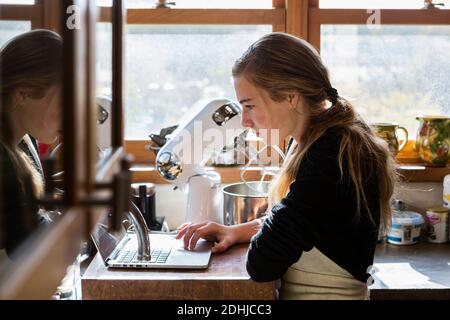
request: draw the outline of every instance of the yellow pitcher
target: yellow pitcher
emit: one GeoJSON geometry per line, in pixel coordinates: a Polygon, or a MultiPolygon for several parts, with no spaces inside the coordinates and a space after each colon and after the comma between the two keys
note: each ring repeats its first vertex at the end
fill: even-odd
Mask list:
{"type": "Polygon", "coordinates": [[[420,122],[418,130],[414,149],[418,152],[421,159],[429,165],[436,166],[444,166],[449,162],[450,158],[450,117],[444,116],[418,116],[416,119],[420,122]]]}
{"type": "Polygon", "coordinates": [[[372,123],[371,127],[375,134],[387,142],[389,148],[391,152],[394,157],[398,154],[398,152],[404,148],[408,140],[408,133],[407,129],[395,123],[372,123]],[[404,132],[405,138],[400,145],[399,143],[397,133],[399,130],[404,132]]]}

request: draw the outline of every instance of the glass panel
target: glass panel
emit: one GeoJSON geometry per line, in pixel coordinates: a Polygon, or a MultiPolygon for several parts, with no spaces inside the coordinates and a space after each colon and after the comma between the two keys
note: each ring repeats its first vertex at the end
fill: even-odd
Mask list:
{"type": "Polygon", "coordinates": [[[386,122],[395,121],[407,128],[411,138],[414,139],[418,124],[414,117],[419,114],[439,114],[450,115],[450,92],[447,87],[450,82],[450,61],[447,56],[450,51],[450,26],[382,26],[378,29],[370,29],[363,25],[323,25],[321,29],[321,54],[325,63],[329,68],[333,86],[343,95],[355,99],[354,104],[358,111],[370,122],[386,122]]]}
{"type": "MultiPolygon", "coordinates": [[[[424,7],[424,0],[319,0],[319,8],[346,8],[359,9],[369,8],[392,9],[419,9],[424,7]]],[[[445,3],[445,9],[450,9],[450,0],[440,0],[438,1],[432,1],[435,3],[445,3]]],[[[442,5],[437,7],[442,8],[442,5]]]]}
{"type": "MultiPolygon", "coordinates": [[[[424,0],[319,0],[319,8],[345,8],[360,9],[369,8],[392,9],[419,9],[424,7],[424,0]]],[[[444,3],[445,7],[439,6],[437,7],[441,8],[450,9],[450,0],[440,0],[438,1],[432,1],[435,3],[444,3]]]]}
{"type": "Polygon", "coordinates": [[[108,149],[111,145],[112,128],[111,127],[111,112],[112,80],[112,23],[97,23],[97,37],[96,64],[97,88],[96,87],[97,102],[97,106],[99,109],[97,144],[100,154],[100,158],[104,158],[108,153],[108,149]]]}
{"type": "Polygon", "coordinates": [[[127,64],[126,69],[127,74],[126,85],[126,138],[145,138],[151,133],[158,133],[161,128],[175,125],[194,103],[201,99],[225,96],[235,100],[235,95],[231,80],[231,69],[234,62],[250,44],[264,34],[271,32],[272,27],[268,25],[252,26],[129,26],[126,41],[127,64]]]}
{"type": "Polygon", "coordinates": [[[3,47],[6,42],[12,38],[18,35],[27,31],[31,30],[31,22],[27,21],[0,21],[0,48],[3,47]]]}
{"type": "Polygon", "coordinates": [[[0,0],[0,4],[6,4],[23,5],[31,5],[35,4],[35,1],[33,0],[0,0]]]}
{"type": "Polygon", "coordinates": [[[111,23],[97,23],[97,56],[96,60],[97,66],[97,90],[98,94],[111,95],[112,77],[112,71],[111,73],[112,65],[112,27],[111,23]]]}
{"type": "Polygon", "coordinates": [[[63,193],[61,185],[62,175],[58,164],[49,169],[43,159],[47,153],[54,152],[57,163],[62,157],[60,148],[54,147],[50,152],[51,145],[56,146],[62,123],[61,114],[62,107],[61,92],[62,60],[62,41],[51,32],[43,30],[30,33],[31,25],[29,21],[0,21],[1,69],[0,90],[1,94],[0,107],[8,116],[3,118],[0,124],[0,128],[5,135],[1,138],[0,162],[0,284],[4,283],[2,277],[7,276],[2,268],[10,264],[11,270],[15,270],[23,259],[14,259],[14,255],[28,254],[27,250],[30,250],[31,240],[42,241],[32,237],[38,236],[37,230],[41,229],[43,237],[49,229],[42,229],[44,225],[53,226],[60,216],[59,207],[44,208],[30,198],[34,190],[42,190],[44,186],[44,172],[46,177],[54,174],[55,187],[53,191],[60,197],[63,193]],[[13,125],[13,119],[19,123],[27,123],[21,128],[13,125]],[[26,98],[19,100],[14,98],[21,95],[26,98]],[[33,177],[28,180],[24,176],[33,177]],[[4,146],[9,147],[6,152],[4,146]]]}
{"type": "MultiPolygon", "coordinates": [[[[167,3],[174,2],[176,3],[175,8],[272,8],[272,0],[173,0],[175,1],[168,0],[167,3]]],[[[150,8],[154,7],[158,0],[127,0],[127,7],[132,8],[150,8]]],[[[112,6],[112,0],[97,0],[97,5],[102,6],[112,6]]]]}

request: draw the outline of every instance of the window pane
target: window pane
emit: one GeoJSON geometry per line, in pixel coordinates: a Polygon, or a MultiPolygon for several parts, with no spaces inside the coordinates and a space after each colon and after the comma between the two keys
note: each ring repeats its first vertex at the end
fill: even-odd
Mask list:
{"type": "MultiPolygon", "coordinates": [[[[203,98],[228,97],[235,100],[234,89],[231,80],[231,69],[235,61],[251,43],[263,35],[271,32],[272,27],[268,25],[250,26],[197,26],[193,25],[161,26],[128,25],[126,44],[127,63],[126,68],[126,119],[125,132],[126,138],[147,138],[148,134],[158,132],[161,128],[175,125],[194,103],[203,98]]],[[[103,70],[99,71],[102,93],[106,94],[110,93],[110,60],[110,43],[107,35],[105,40],[100,40],[101,55],[98,62],[103,70]]],[[[104,23],[100,28],[105,28],[104,23]]]]}
{"type": "Polygon", "coordinates": [[[411,138],[415,139],[418,122],[414,118],[419,114],[439,114],[450,115],[450,60],[448,56],[450,49],[450,26],[383,26],[378,29],[369,29],[364,25],[323,25],[321,31],[321,54],[325,64],[329,67],[332,84],[341,94],[355,99],[354,104],[358,111],[370,122],[388,122],[395,121],[407,128],[411,138]]]}
{"type": "MultiPolygon", "coordinates": [[[[393,9],[419,9],[424,7],[424,0],[319,0],[319,4],[320,8],[357,8],[361,9],[368,8],[393,9]]],[[[432,1],[435,3],[444,3],[446,9],[450,9],[450,0],[441,0],[439,1],[432,1]]],[[[442,8],[441,5],[437,7],[442,8]]]]}
{"type": "MultiPolygon", "coordinates": [[[[171,7],[180,8],[272,8],[272,0],[173,0],[175,1],[168,0],[167,2],[174,2],[177,4],[171,7]]],[[[132,8],[150,8],[155,6],[156,0],[128,0],[126,3],[127,7],[132,8]]],[[[112,0],[97,0],[97,5],[102,6],[112,6],[112,0]]]]}
{"type": "Polygon", "coordinates": [[[97,93],[99,95],[104,95],[111,96],[112,78],[112,27],[111,23],[97,23],[97,33],[96,37],[97,41],[96,46],[97,47],[96,51],[97,93]]]}
{"type": "Polygon", "coordinates": [[[18,35],[27,31],[31,30],[31,22],[27,21],[0,21],[0,47],[3,47],[4,44],[12,38],[18,35]]]}
{"type": "Polygon", "coordinates": [[[112,23],[97,23],[96,36],[96,89],[97,103],[99,106],[99,122],[97,134],[97,145],[101,159],[108,154],[108,151],[111,146],[112,129],[111,124],[112,117],[111,102],[112,74],[112,23]]]}
{"type": "Polygon", "coordinates": [[[0,0],[0,4],[7,4],[24,5],[32,5],[36,2],[33,0],[0,0]]]}

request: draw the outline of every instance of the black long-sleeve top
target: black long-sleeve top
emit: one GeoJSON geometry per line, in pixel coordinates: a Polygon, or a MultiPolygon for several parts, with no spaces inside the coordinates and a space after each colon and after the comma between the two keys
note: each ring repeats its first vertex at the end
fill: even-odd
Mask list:
{"type": "MultiPolygon", "coordinates": [[[[10,153],[0,144],[0,236],[0,249],[5,249],[10,258],[13,251],[17,248],[37,229],[39,225],[46,223],[43,218],[38,213],[38,206],[34,205],[28,206],[26,202],[27,197],[24,193],[24,190],[19,179],[19,175],[24,173],[18,172],[12,161],[10,153]],[[33,216],[28,217],[29,213],[33,216]]],[[[35,164],[40,173],[41,168],[35,163],[35,164]]],[[[26,150],[25,151],[29,157],[34,161],[26,150]]]]}
{"type": "Polygon", "coordinates": [[[272,208],[272,213],[263,223],[258,233],[252,238],[247,257],[247,270],[252,279],[259,282],[271,281],[282,277],[289,267],[300,259],[303,251],[308,251],[315,247],[338,265],[349,272],[356,279],[365,282],[368,277],[368,267],[372,265],[376,245],[380,216],[379,197],[376,173],[364,184],[372,219],[363,207],[358,216],[355,190],[344,164],[344,173],[341,178],[338,162],[339,147],[342,136],[339,129],[333,128],[326,131],[310,148],[300,165],[296,179],[290,186],[289,194],[272,208]]]}

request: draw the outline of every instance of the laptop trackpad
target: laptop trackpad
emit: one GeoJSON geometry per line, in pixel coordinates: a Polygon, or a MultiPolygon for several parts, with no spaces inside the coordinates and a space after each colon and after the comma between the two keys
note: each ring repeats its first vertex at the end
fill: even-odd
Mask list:
{"type": "Polygon", "coordinates": [[[169,235],[151,234],[150,237],[151,250],[157,249],[161,246],[167,247],[171,247],[171,253],[165,265],[171,265],[183,268],[204,268],[208,266],[211,254],[212,243],[201,239],[197,243],[195,250],[191,251],[183,249],[183,241],[176,239],[174,235],[169,235]]]}

